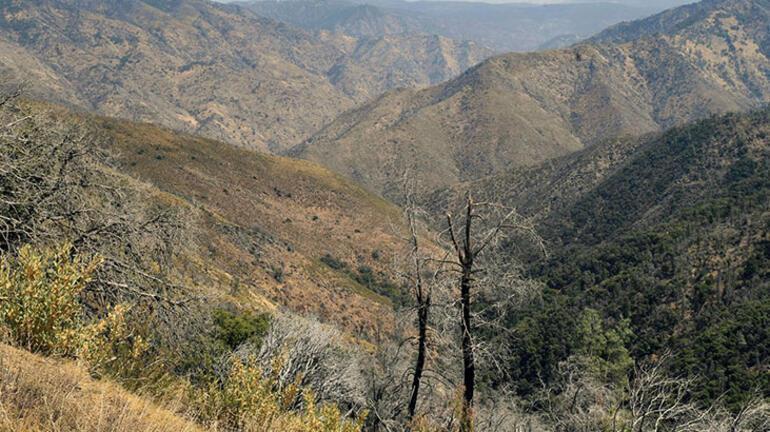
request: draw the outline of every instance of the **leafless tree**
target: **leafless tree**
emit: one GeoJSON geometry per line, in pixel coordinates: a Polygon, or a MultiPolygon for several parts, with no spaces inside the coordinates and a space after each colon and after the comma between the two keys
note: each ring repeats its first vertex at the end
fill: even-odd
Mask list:
{"type": "Polygon", "coordinates": [[[553,428],[546,424],[539,413],[526,410],[527,404],[518,399],[513,391],[506,389],[501,389],[487,395],[477,403],[475,425],[478,430],[488,432],[552,432],[553,428]]]}
{"type": "Polygon", "coordinates": [[[607,383],[599,376],[579,357],[573,357],[559,365],[558,374],[560,378],[555,384],[544,385],[536,400],[548,425],[555,431],[572,432],[591,432],[600,430],[635,432],[755,432],[767,430],[770,425],[770,403],[759,393],[751,399],[735,414],[727,410],[717,401],[709,406],[701,406],[691,400],[691,392],[698,377],[675,377],[670,374],[669,363],[674,354],[668,353],[636,366],[628,384],[620,386],[607,383]]]}
{"type": "Polygon", "coordinates": [[[631,432],[656,432],[664,430],[688,430],[694,425],[701,423],[709,414],[711,410],[699,410],[694,404],[689,401],[690,392],[696,380],[696,377],[671,377],[668,372],[667,367],[672,354],[666,353],[658,359],[642,365],[635,368],[634,377],[630,384],[628,394],[628,408],[631,415],[630,428],[631,432]]]}
{"type": "Polygon", "coordinates": [[[413,319],[396,319],[395,328],[385,333],[379,333],[374,341],[375,350],[367,359],[368,366],[365,371],[367,394],[367,408],[370,413],[367,420],[368,426],[367,430],[393,432],[405,430],[406,425],[403,421],[407,403],[411,394],[408,379],[408,373],[414,361],[411,350],[407,349],[412,338],[413,330],[413,319]]]}
{"type": "Polygon", "coordinates": [[[425,371],[428,354],[428,337],[430,323],[434,289],[441,284],[446,256],[441,256],[438,250],[424,247],[422,243],[421,232],[427,232],[421,228],[419,220],[427,217],[427,213],[416,205],[413,193],[413,186],[408,175],[404,174],[404,215],[408,230],[408,246],[406,270],[398,271],[404,283],[411,291],[416,313],[417,337],[417,351],[412,372],[410,394],[407,409],[407,425],[415,419],[422,381],[425,371]]]}
{"type": "Polygon", "coordinates": [[[513,233],[525,236],[528,240],[533,241],[542,247],[542,242],[537,234],[533,224],[518,214],[515,209],[507,209],[498,203],[492,202],[474,202],[470,191],[466,197],[463,207],[461,220],[457,222],[450,212],[446,214],[447,233],[455,257],[448,262],[459,275],[463,377],[463,389],[460,427],[461,431],[466,432],[473,430],[473,410],[476,379],[476,351],[474,314],[473,307],[474,290],[481,279],[480,275],[493,274],[498,278],[506,279],[505,272],[485,266],[494,260],[485,261],[486,255],[495,255],[488,253],[498,248],[503,240],[513,233]]]}
{"type": "Polygon", "coordinates": [[[277,377],[277,385],[282,388],[297,383],[302,387],[311,389],[318,400],[334,402],[352,409],[361,408],[365,403],[365,383],[360,362],[360,356],[355,349],[345,342],[339,330],[310,318],[305,318],[291,314],[278,314],[273,318],[271,326],[260,347],[242,346],[235,355],[245,358],[256,354],[256,358],[263,367],[266,375],[277,377]],[[280,369],[273,370],[274,366],[280,369]]]}
{"type": "Polygon", "coordinates": [[[432,281],[425,281],[423,276],[424,268],[424,259],[421,255],[420,242],[416,222],[415,210],[408,196],[406,212],[410,232],[411,246],[411,255],[413,266],[413,270],[411,281],[417,312],[418,342],[417,357],[416,357],[407,415],[408,421],[412,421],[415,415],[421,382],[427,354],[427,334],[430,316],[430,311],[432,300],[432,281]]]}
{"type": "Polygon", "coordinates": [[[559,379],[549,385],[543,384],[536,400],[542,408],[542,412],[555,431],[566,432],[590,432],[607,429],[623,400],[623,388],[616,388],[609,384],[605,383],[601,377],[591,371],[584,360],[578,356],[574,356],[559,364],[557,372],[559,379]]]}
{"type": "Polygon", "coordinates": [[[142,310],[155,320],[154,330],[163,329],[163,336],[177,341],[187,336],[180,333],[179,314],[193,300],[188,289],[173,283],[173,255],[191,244],[191,212],[155,200],[151,187],[117,171],[112,164],[111,138],[85,118],[23,99],[19,90],[0,96],[0,252],[13,253],[23,244],[44,245],[71,242],[75,252],[100,254],[105,261],[94,282],[83,296],[83,302],[89,312],[97,314],[106,310],[113,304],[126,302],[142,306],[142,310]]]}
{"type": "Polygon", "coordinates": [[[691,390],[698,377],[673,377],[669,375],[668,364],[674,354],[667,352],[657,359],[637,367],[629,387],[628,396],[628,407],[630,414],[628,429],[634,432],[655,432],[664,431],[687,432],[754,432],[765,431],[770,428],[770,402],[759,392],[747,401],[738,412],[732,413],[721,406],[719,400],[708,406],[702,407],[689,400],[691,390]]]}
{"type": "Polygon", "coordinates": [[[680,432],[761,432],[770,430],[770,401],[763,397],[760,391],[749,399],[737,413],[731,413],[723,408],[717,409],[712,409],[710,414],[704,417],[699,421],[687,424],[685,428],[679,428],[680,432]]]}

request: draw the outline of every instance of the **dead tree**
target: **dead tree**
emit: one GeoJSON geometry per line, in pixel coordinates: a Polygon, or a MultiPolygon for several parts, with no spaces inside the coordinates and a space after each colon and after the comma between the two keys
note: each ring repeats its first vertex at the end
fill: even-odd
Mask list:
{"type": "Polygon", "coordinates": [[[406,211],[410,231],[411,243],[411,255],[413,267],[414,285],[413,291],[416,303],[418,334],[418,346],[408,408],[408,421],[413,420],[415,416],[421,381],[425,366],[427,351],[427,334],[432,297],[432,288],[423,281],[423,260],[420,254],[420,246],[415,217],[415,208],[410,204],[406,211]]]}
{"type": "Polygon", "coordinates": [[[687,430],[693,425],[699,424],[708,415],[710,410],[700,411],[694,405],[687,400],[696,377],[681,378],[668,376],[667,364],[673,354],[665,353],[656,361],[636,368],[634,380],[630,384],[629,389],[628,404],[631,415],[630,430],[634,432],[656,432],[664,430],[664,426],[672,424],[676,425],[678,430],[687,430]]]}
{"type": "Polygon", "coordinates": [[[425,247],[422,243],[420,221],[428,214],[416,205],[413,192],[414,186],[406,172],[403,179],[404,209],[404,217],[408,231],[408,237],[404,239],[408,249],[404,251],[403,260],[397,267],[404,284],[410,288],[414,305],[412,309],[416,315],[417,351],[412,372],[407,409],[407,425],[411,425],[417,416],[417,408],[429,353],[428,341],[434,290],[439,283],[442,273],[444,259],[437,259],[433,256],[439,252],[437,248],[425,247]]]}
{"type": "Polygon", "coordinates": [[[72,244],[74,252],[101,255],[105,262],[81,298],[87,313],[98,313],[117,303],[141,304],[171,339],[177,342],[188,335],[181,332],[178,315],[190,300],[187,296],[191,290],[172,282],[174,252],[194,243],[189,235],[191,222],[188,210],[153,199],[153,192],[148,186],[118,171],[111,157],[113,138],[99,127],[95,120],[25,101],[20,92],[6,93],[0,92],[0,253],[14,254],[22,246],[28,244],[43,246],[67,242],[72,244]]]}
{"type": "Polygon", "coordinates": [[[415,204],[410,187],[407,179],[405,187],[405,216],[409,232],[409,264],[410,270],[405,273],[404,277],[412,289],[417,318],[417,352],[411,386],[407,414],[408,423],[412,422],[416,415],[417,405],[428,354],[428,334],[430,323],[430,315],[433,304],[433,298],[434,288],[440,283],[440,279],[443,272],[443,264],[446,260],[446,256],[440,259],[436,259],[422,246],[419,232],[418,219],[421,211],[415,204]]]}
{"type": "Polygon", "coordinates": [[[542,247],[542,242],[537,235],[533,225],[524,219],[514,210],[507,210],[501,205],[490,202],[474,202],[470,192],[466,196],[462,211],[463,216],[459,226],[451,214],[447,213],[446,217],[447,231],[455,257],[448,263],[454,266],[459,274],[461,321],[462,358],[463,362],[463,395],[460,425],[461,432],[473,431],[473,410],[477,363],[474,338],[475,328],[473,317],[473,298],[479,273],[488,272],[484,267],[481,259],[485,253],[497,246],[506,233],[517,232],[522,233],[534,240],[542,247]]]}

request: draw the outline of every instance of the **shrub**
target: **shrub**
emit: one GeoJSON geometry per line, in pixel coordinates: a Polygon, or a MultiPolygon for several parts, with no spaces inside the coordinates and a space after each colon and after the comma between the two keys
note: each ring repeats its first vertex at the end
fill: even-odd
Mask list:
{"type": "MultiPolygon", "coordinates": [[[[204,415],[211,422],[217,422],[226,427],[249,432],[276,430],[288,432],[360,432],[365,416],[356,421],[347,420],[337,406],[332,404],[317,405],[312,391],[301,389],[298,379],[292,384],[279,389],[277,372],[266,376],[254,357],[244,360],[233,357],[224,383],[220,386],[213,385],[208,389],[200,393],[200,403],[205,411],[204,415]],[[304,402],[299,410],[291,410],[299,396],[304,402]]],[[[278,372],[282,368],[276,364],[271,368],[278,372]]]]}
{"type": "Polygon", "coordinates": [[[215,338],[232,351],[244,343],[248,342],[257,346],[261,345],[261,340],[268,331],[270,324],[270,317],[266,314],[256,315],[248,312],[240,313],[234,313],[223,309],[219,309],[214,312],[214,322],[216,326],[215,338]]]}
{"type": "Polygon", "coordinates": [[[135,333],[126,319],[130,309],[124,305],[118,305],[112,309],[105,318],[82,328],[79,333],[78,358],[86,362],[92,374],[97,375],[107,374],[116,377],[124,378],[129,377],[149,376],[151,371],[145,357],[149,350],[149,343],[140,335],[135,333]]]}
{"type": "Polygon", "coordinates": [[[69,355],[77,350],[77,331],[82,321],[82,308],[78,300],[80,294],[91,280],[101,260],[96,257],[72,256],[72,249],[70,245],[64,245],[60,247],[36,250],[28,246],[22,247],[17,256],[4,256],[0,264],[0,325],[6,327],[12,339],[17,345],[37,353],[69,355]]]}
{"type": "Polygon", "coordinates": [[[284,268],[281,266],[272,266],[270,270],[270,272],[272,276],[277,282],[281,283],[285,282],[285,275],[284,268]]]}
{"type": "Polygon", "coordinates": [[[22,247],[16,256],[5,255],[0,262],[0,327],[4,328],[11,342],[30,351],[46,355],[76,356],[87,363],[92,373],[97,375],[107,373],[114,376],[123,376],[130,371],[137,375],[143,368],[141,358],[148,349],[148,344],[141,336],[135,335],[127,323],[126,316],[129,310],[126,306],[118,305],[109,312],[105,318],[86,324],[79,298],[101,263],[101,258],[94,256],[81,256],[73,254],[72,245],[66,244],[56,248],[35,249],[29,246],[22,247]]]}
{"type": "Polygon", "coordinates": [[[348,267],[347,263],[336,258],[330,254],[327,253],[319,259],[329,267],[335,270],[340,270],[345,269],[348,267]]]}
{"type": "Polygon", "coordinates": [[[261,363],[266,374],[278,376],[277,388],[282,389],[298,383],[304,388],[312,391],[318,400],[356,408],[366,405],[365,382],[358,353],[354,347],[350,346],[338,329],[308,318],[286,314],[275,316],[258,352],[252,351],[249,346],[245,346],[236,353],[242,360],[254,357],[261,363]],[[277,357],[282,362],[274,362],[277,357]],[[275,370],[277,365],[281,370],[275,370]]]}
{"type": "Polygon", "coordinates": [[[406,289],[400,288],[394,283],[382,272],[375,273],[371,267],[364,265],[357,267],[357,272],[348,271],[349,276],[357,282],[373,292],[390,299],[396,306],[403,307],[410,305],[411,297],[406,289]]]}

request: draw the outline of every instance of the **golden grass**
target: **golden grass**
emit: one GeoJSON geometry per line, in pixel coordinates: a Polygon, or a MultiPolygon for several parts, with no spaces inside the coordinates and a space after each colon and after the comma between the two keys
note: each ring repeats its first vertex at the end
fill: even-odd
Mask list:
{"type": "Polygon", "coordinates": [[[116,384],[108,381],[95,381],[81,368],[73,362],[45,358],[4,345],[0,345],[0,432],[38,431],[43,432],[140,432],[193,432],[202,430],[198,426],[151,402],[131,394],[116,384]]]}

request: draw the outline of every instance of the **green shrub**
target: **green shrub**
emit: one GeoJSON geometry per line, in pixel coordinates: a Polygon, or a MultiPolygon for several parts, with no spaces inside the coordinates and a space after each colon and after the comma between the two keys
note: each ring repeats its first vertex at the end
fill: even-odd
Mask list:
{"type": "Polygon", "coordinates": [[[60,247],[36,250],[28,246],[22,247],[16,256],[3,256],[0,265],[0,325],[6,327],[13,341],[18,345],[31,351],[46,354],[72,355],[77,350],[78,332],[82,323],[82,308],[79,302],[79,296],[91,280],[102,260],[96,257],[72,256],[72,249],[70,245],[64,245],[60,247]]]}
{"type": "MultiPolygon", "coordinates": [[[[366,265],[362,265],[355,269],[351,268],[348,263],[340,260],[327,253],[319,260],[332,269],[342,272],[354,281],[373,292],[389,299],[396,305],[402,307],[410,304],[411,299],[408,292],[398,286],[388,279],[387,275],[381,272],[375,273],[374,269],[366,265]]],[[[379,252],[377,256],[379,259],[379,252]]]]}
{"type": "Polygon", "coordinates": [[[135,378],[148,377],[159,372],[149,366],[149,342],[129,324],[128,316],[130,309],[124,305],[116,305],[106,317],[91,324],[82,327],[79,331],[79,339],[77,353],[77,357],[85,362],[93,375],[108,375],[125,380],[135,378]]]}
{"type": "Polygon", "coordinates": [[[403,307],[409,305],[411,301],[411,297],[406,290],[398,286],[389,279],[386,274],[379,272],[376,273],[370,266],[362,265],[357,268],[357,272],[348,271],[349,276],[362,285],[371,291],[390,299],[396,306],[403,307]]]}
{"type": "Polygon", "coordinates": [[[215,338],[230,350],[234,350],[244,343],[249,342],[259,346],[262,339],[269,329],[270,319],[269,315],[265,314],[258,315],[246,312],[242,313],[235,313],[223,309],[219,309],[214,312],[214,322],[216,326],[215,334],[215,338]]]}
{"type": "Polygon", "coordinates": [[[335,270],[342,270],[348,267],[347,263],[344,262],[327,253],[319,259],[329,267],[335,270]]]}
{"type": "Polygon", "coordinates": [[[72,245],[66,244],[56,248],[35,249],[29,246],[23,246],[15,256],[5,255],[0,263],[0,327],[4,328],[13,343],[30,351],[46,355],[74,356],[85,362],[93,374],[108,374],[118,377],[131,370],[135,373],[143,368],[142,358],[149,346],[143,338],[134,334],[126,319],[129,308],[123,305],[115,306],[104,319],[88,323],[84,319],[79,297],[90,282],[102,261],[99,257],[73,255],[72,245]]]}

